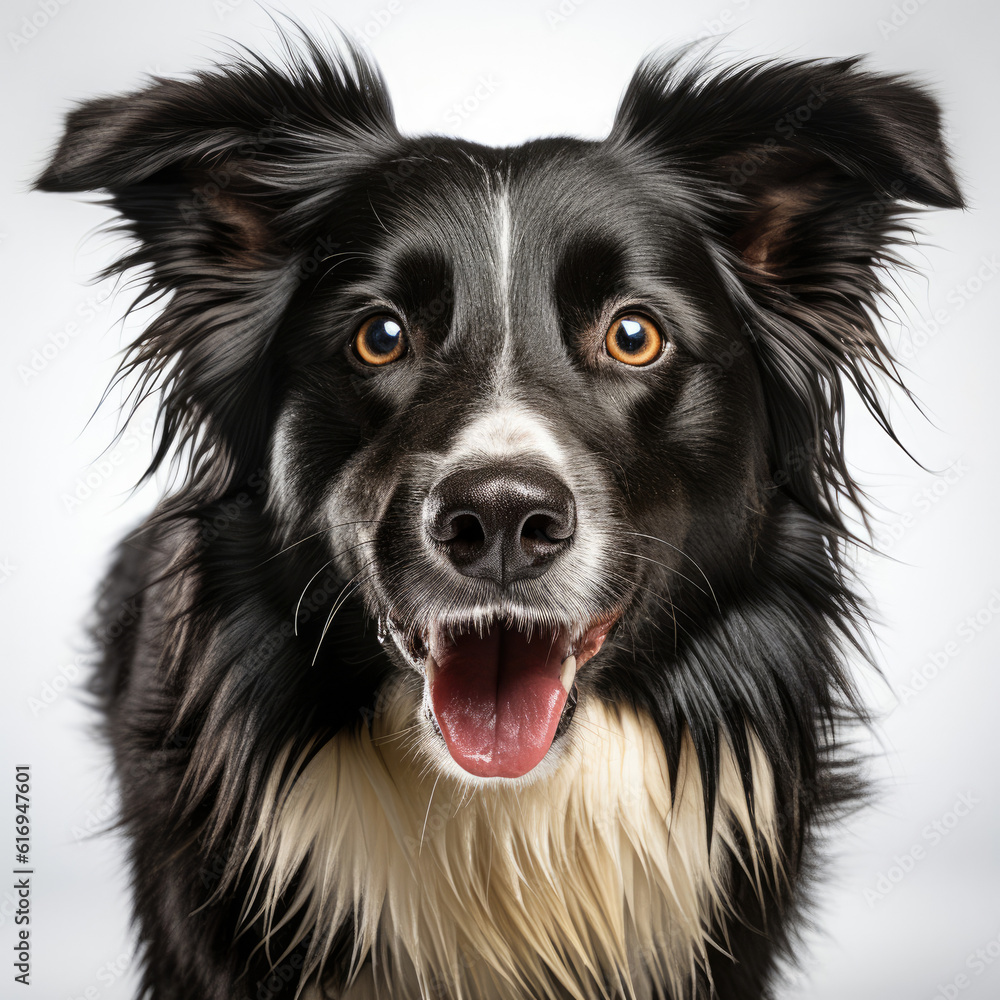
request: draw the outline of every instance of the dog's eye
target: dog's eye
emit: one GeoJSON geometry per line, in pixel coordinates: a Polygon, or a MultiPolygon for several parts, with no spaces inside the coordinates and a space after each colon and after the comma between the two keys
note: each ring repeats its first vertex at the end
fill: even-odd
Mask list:
{"type": "Polygon", "coordinates": [[[381,315],[373,317],[364,322],[354,339],[354,348],[357,355],[362,361],[370,365],[379,366],[393,362],[403,355],[406,345],[401,325],[390,316],[381,315]]]}
{"type": "Polygon", "coordinates": [[[638,315],[626,315],[615,320],[608,330],[606,337],[606,347],[610,356],[620,362],[634,366],[648,365],[660,355],[663,345],[663,337],[655,325],[646,317],[638,315]]]}

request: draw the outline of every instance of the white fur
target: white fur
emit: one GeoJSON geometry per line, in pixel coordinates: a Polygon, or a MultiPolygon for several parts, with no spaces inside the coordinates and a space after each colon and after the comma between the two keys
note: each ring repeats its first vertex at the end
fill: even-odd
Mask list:
{"type": "Polygon", "coordinates": [[[269,469],[271,487],[269,497],[271,503],[283,514],[290,517],[297,513],[296,493],[294,475],[295,459],[291,432],[294,419],[294,411],[289,407],[285,407],[278,416],[271,442],[269,469]]]}
{"type": "Polygon", "coordinates": [[[508,188],[502,184],[496,200],[495,223],[498,263],[497,273],[499,298],[503,317],[503,329],[505,352],[509,346],[512,333],[511,320],[511,271],[513,240],[509,193],[508,188]]]}
{"type": "MultiPolygon", "coordinates": [[[[419,723],[419,688],[411,678],[389,693],[371,728],[341,733],[321,748],[291,787],[281,788],[275,776],[266,795],[258,834],[260,853],[258,911],[268,916],[297,871],[300,886],[292,905],[299,940],[312,931],[310,968],[323,959],[336,928],[353,914],[357,923],[356,978],[341,1000],[514,1000],[558,995],[584,1000],[601,997],[652,998],[651,973],[665,978],[678,998],[694,965],[705,963],[712,917],[727,906],[727,878],[721,848],[740,829],[755,843],[737,766],[728,747],[723,747],[713,847],[707,848],[701,785],[692,743],[684,742],[676,797],[672,800],[661,741],[650,718],[584,697],[572,726],[572,745],[549,776],[528,785],[474,786],[441,772],[427,757],[425,729],[419,723]]],[[[758,830],[776,857],[772,775],[753,738],[758,830]]],[[[756,879],[779,877],[777,872],[755,871],[756,879]]]]}
{"type": "Polygon", "coordinates": [[[549,579],[547,583],[565,597],[564,604],[576,606],[580,611],[575,617],[589,619],[586,609],[600,606],[604,596],[602,582],[606,580],[607,554],[612,549],[613,536],[607,525],[608,496],[600,478],[590,466],[562,445],[545,419],[525,404],[504,399],[493,399],[461,429],[438,464],[440,477],[455,469],[491,465],[500,461],[514,464],[536,462],[548,467],[571,488],[577,505],[577,528],[570,551],[562,558],[557,580],[549,579]]]}
{"type": "Polygon", "coordinates": [[[457,435],[445,456],[444,463],[458,465],[477,460],[481,461],[541,458],[546,459],[559,470],[566,464],[566,453],[542,418],[522,404],[506,401],[500,401],[479,412],[457,435]]]}
{"type": "Polygon", "coordinates": [[[496,332],[499,340],[500,350],[496,352],[490,376],[493,397],[499,401],[507,395],[514,373],[514,349],[512,311],[512,275],[513,259],[516,243],[509,188],[504,178],[487,176],[487,208],[493,245],[494,268],[496,276],[497,300],[501,318],[500,328],[496,332]]]}

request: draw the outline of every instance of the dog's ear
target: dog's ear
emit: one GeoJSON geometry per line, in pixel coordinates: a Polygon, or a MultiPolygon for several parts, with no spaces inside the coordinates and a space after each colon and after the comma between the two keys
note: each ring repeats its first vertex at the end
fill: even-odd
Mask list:
{"type": "Polygon", "coordinates": [[[323,210],[355,168],[369,160],[381,143],[396,135],[391,108],[380,74],[349,44],[344,57],[330,54],[306,37],[301,57],[289,42],[287,63],[278,67],[252,55],[186,80],[158,80],[139,93],[90,101],[69,114],[61,143],[35,187],[48,191],[103,191],[121,219],[119,228],[134,238],[131,248],[108,272],[142,268],[145,285],[139,301],[168,297],[166,307],[131,348],[122,369],[138,376],[137,399],[162,388],[161,431],[150,472],[177,446],[191,446],[188,500],[224,493],[254,459],[267,424],[265,351],[302,274],[302,256],[335,242],[335,235],[312,232],[323,210]]]}
{"type": "Polygon", "coordinates": [[[896,380],[895,368],[877,330],[878,302],[885,290],[879,275],[886,264],[898,263],[891,249],[912,233],[901,219],[916,206],[961,207],[962,199],[943,146],[938,105],[919,87],[905,79],[860,70],[858,60],[757,63],[719,71],[698,63],[686,69],[684,53],[666,62],[647,61],[637,71],[622,100],[609,142],[645,151],[695,193],[690,203],[706,206],[699,224],[715,245],[722,247],[740,280],[734,285],[758,359],[771,416],[773,485],[791,493],[830,527],[843,528],[835,499],[843,493],[860,506],[861,497],[844,464],[841,442],[843,378],[853,383],[884,428],[892,434],[872,377],[877,370],[896,380]]]}

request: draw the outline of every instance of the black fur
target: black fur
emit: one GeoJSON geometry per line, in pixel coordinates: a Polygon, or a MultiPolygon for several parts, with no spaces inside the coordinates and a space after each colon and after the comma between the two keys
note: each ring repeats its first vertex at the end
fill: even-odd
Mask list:
{"type": "MultiPolygon", "coordinates": [[[[502,319],[495,296],[496,262],[481,254],[485,183],[508,185],[517,238],[511,296],[517,393],[598,470],[614,503],[604,516],[620,541],[591,611],[622,602],[625,610],[600,654],[580,672],[579,695],[641,708],[655,719],[674,775],[685,727],[696,745],[708,819],[713,817],[721,736],[734,748],[752,798],[746,725],[756,733],[776,773],[780,834],[790,880],[767,885],[762,902],[738,864],[732,864],[736,910],[713,937],[727,943],[695,977],[698,997],[764,998],[796,924],[814,832],[857,791],[836,741],[844,723],[863,715],[844,665],[845,647],[863,646],[864,611],[851,586],[843,548],[851,536],[842,511],[862,503],[843,456],[844,383],[854,386],[890,435],[876,380],[898,378],[876,327],[883,275],[912,206],[959,207],[962,200],[944,154],[936,103],[911,81],[869,73],[854,60],[753,63],[722,69],[680,58],[647,61],[636,71],[607,140],[546,139],[498,150],[455,139],[402,137],[378,72],[352,49],[344,59],[305,39],[280,67],[253,56],[183,81],[157,80],[138,93],[88,102],[70,115],[62,143],[37,185],[47,191],[105,190],[133,245],[114,270],[143,268],[146,299],[163,297],[164,309],[132,347],[122,374],[137,376],[136,399],[162,392],[155,468],[176,453],[181,483],[120,550],[101,599],[104,660],[94,681],[118,765],[143,960],[143,995],[160,1000],[222,1000],[295,994],[307,942],[280,960],[289,927],[261,950],[261,924],[241,924],[254,858],[246,862],[262,788],[284,745],[299,747],[365,721],[382,686],[407,668],[397,649],[377,643],[375,619],[390,613],[412,633],[424,607],[467,606],[489,586],[442,570],[419,538],[419,505],[430,486],[414,456],[443,452],[483,396],[502,319]],[[376,567],[330,562],[338,530],[322,515],[325,491],[347,461],[360,456],[360,489],[384,502],[370,553],[376,567]],[[656,320],[671,342],[670,360],[631,370],[600,353],[608,318],[622,302],[656,320]],[[406,326],[410,352],[397,365],[367,370],[348,346],[361,319],[387,306],[406,326]],[[271,451],[277,417],[292,400],[296,414],[287,437],[295,462],[275,465],[271,451]]],[[[350,959],[352,927],[345,924],[323,975],[334,996],[350,959]]],[[[545,580],[553,571],[517,592],[545,618],[545,580]]]]}

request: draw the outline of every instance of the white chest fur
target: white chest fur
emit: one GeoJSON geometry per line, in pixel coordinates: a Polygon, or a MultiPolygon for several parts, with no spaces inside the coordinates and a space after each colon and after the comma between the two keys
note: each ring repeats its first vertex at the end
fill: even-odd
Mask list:
{"type": "MultiPolygon", "coordinates": [[[[754,842],[742,785],[731,751],[723,747],[714,840],[708,849],[700,779],[691,743],[685,742],[673,801],[661,741],[649,717],[584,698],[571,727],[572,742],[556,768],[532,784],[470,787],[437,770],[421,752],[414,722],[420,700],[395,696],[368,728],[339,735],[321,748],[291,787],[281,790],[274,781],[259,829],[262,858],[258,903],[266,914],[299,872],[294,909],[300,936],[313,932],[309,965],[322,959],[338,926],[353,915],[357,926],[355,964],[360,973],[343,1000],[433,998],[491,1000],[550,997],[650,997],[650,978],[669,983],[677,996],[694,965],[705,958],[712,916],[726,907],[725,845],[739,828],[754,842]]],[[[757,828],[775,855],[772,777],[762,754],[752,739],[757,828]]]]}

